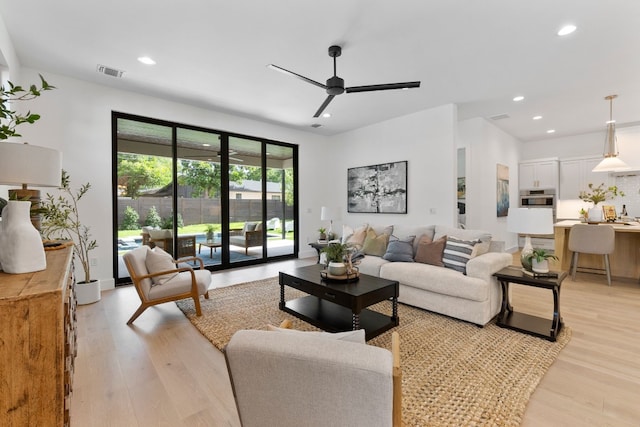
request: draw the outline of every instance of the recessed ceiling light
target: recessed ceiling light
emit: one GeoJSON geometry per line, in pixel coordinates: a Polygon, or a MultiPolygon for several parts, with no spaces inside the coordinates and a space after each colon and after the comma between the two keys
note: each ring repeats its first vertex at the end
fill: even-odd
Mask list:
{"type": "Polygon", "coordinates": [[[331,114],[329,113],[324,113],[322,116],[325,118],[330,118],[331,116],[331,114]]]}
{"type": "Polygon", "coordinates": [[[555,133],[555,129],[550,129],[546,131],[549,135],[550,134],[555,133]]]}
{"type": "Polygon", "coordinates": [[[142,56],[137,58],[139,62],[140,62],[146,65],[155,65],[156,63],[153,59],[147,56],[142,56]]]}
{"type": "Polygon", "coordinates": [[[535,120],[539,120],[542,119],[542,116],[540,115],[536,115],[538,116],[535,116],[531,119],[535,120]]]}
{"type": "Polygon", "coordinates": [[[611,124],[616,122],[616,120],[609,120],[604,123],[606,124],[611,124]]]}
{"type": "Polygon", "coordinates": [[[202,146],[207,147],[209,147],[211,145],[207,143],[203,143],[202,146]]]}
{"type": "Polygon", "coordinates": [[[574,25],[570,24],[562,27],[557,33],[558,36],[564,36],[572,33],[578,28],[574,25]]]}
{"type": "Polygon", "coordinates": [[[518,102],[524,100],[524,96],[520,96],[522,95],[518,96],[517,96],[513,98],[513,101],[518,102]]]}

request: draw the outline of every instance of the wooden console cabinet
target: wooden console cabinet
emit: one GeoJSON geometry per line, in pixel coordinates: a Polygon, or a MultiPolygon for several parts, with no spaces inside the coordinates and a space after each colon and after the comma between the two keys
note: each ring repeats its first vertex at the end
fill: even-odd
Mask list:
{"type": "Polygon", "coordinates": [[[0,426],[66,426],[70,424],[69,407],[76,350],[76,316],[75,281],[73,271],[73,247],[47,252],[47,270],[22,274],[7,274],[0,271],[0,426]]]}

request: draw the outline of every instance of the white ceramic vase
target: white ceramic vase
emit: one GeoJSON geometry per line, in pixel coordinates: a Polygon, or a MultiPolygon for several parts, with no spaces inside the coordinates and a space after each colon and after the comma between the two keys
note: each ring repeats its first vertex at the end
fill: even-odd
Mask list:
{"type": "Polygon", "coordinates": [[[602,209],[601,207],[596,205],[588,210],[588,221],[591,222],[601,222],[603,219],[603,214],[602,209]]]}
{"type": "Polygon", "coordinates": [[[543,261],[538,262],[535,257],[533,258],[532,259],[532,269],[534,273],[547,273],[549,272],[549,268],[548,261],[547,259],[541,260],[543,261]]]}
{"type": "Polygon", "coordinates": [[[2,212],[2,222],[0,222],[0,263],[5,273],[18,274],[39,271],[46,269],[46,258],[41,236],[31,222],[30,215],[31,201],[9,201],[2,212]]]}
{"type": "Polygon", "coordinates": [[[334,276],[340,276],[345,275],[347,271],[347,267],[344,263],[340,263],[331,261],[328,266],[328,273],[334,276]]]}

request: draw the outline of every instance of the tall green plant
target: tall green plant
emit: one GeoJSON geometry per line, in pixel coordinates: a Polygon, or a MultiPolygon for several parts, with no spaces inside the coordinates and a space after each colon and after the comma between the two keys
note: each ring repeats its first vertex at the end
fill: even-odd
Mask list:
{"type": "Polygon", "coordinates": [[[40,118],[40,115],[29,111],[25,114],[20,114],[10,108],[13,101],[28,101],[40,96],[43,91],[55,89],[55,87],[48,84],[41,74],[39,76],[41,81],[39,87],[33,83],[27,90],[20,85],[16,85],[11,82],[7,82],[8,87],[4,86],[0,87],[0,119],[2,119],[0,126],[0,140],[5,140],[11,137],[17,137],[21,136],[15,129],[20,125],[26,123],[32,124],[40,118]]]}
{"type": "Polygon", "coordinates": [[[44,237],[52,239],[65,239],[73,241],[75,253],[80,261],[84,272],[84,283],[89,283],[91,280],[89,252],[98,246],[96,240],[92,239],[89,227],[80,222],[78,203],[91,187],[90,183],[85,184],[75,191],[70,188],[70,178],[66,171],[62,169],[61,191],[64,193],[56,198],[48,193],[41,209],[43,217],[42,230],[44,237]]]}

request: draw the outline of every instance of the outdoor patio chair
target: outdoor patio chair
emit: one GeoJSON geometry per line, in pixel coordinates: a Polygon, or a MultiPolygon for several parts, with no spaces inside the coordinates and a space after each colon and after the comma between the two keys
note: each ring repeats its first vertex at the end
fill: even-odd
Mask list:
{"type": "Polygon", "coordinates": [[[172,301],[188,298],[193,298],[197,316],[201,316],[201,310],[199,296],[204,295],[205,299],[209,299],[208,290],[212,280],[211,272],[205,269],[201,258],[193,257],[182,258],[175,261],[170,255],[158,248],[152,249],[144,245],[124,254],[124,261],[132,281],[141,300],[141,304],[126,324],[130,324],[150,306],[172,301]],[[200,268],[196,270],[187,264],[181,264],[190,261],[200,263],[200,268]]]}

